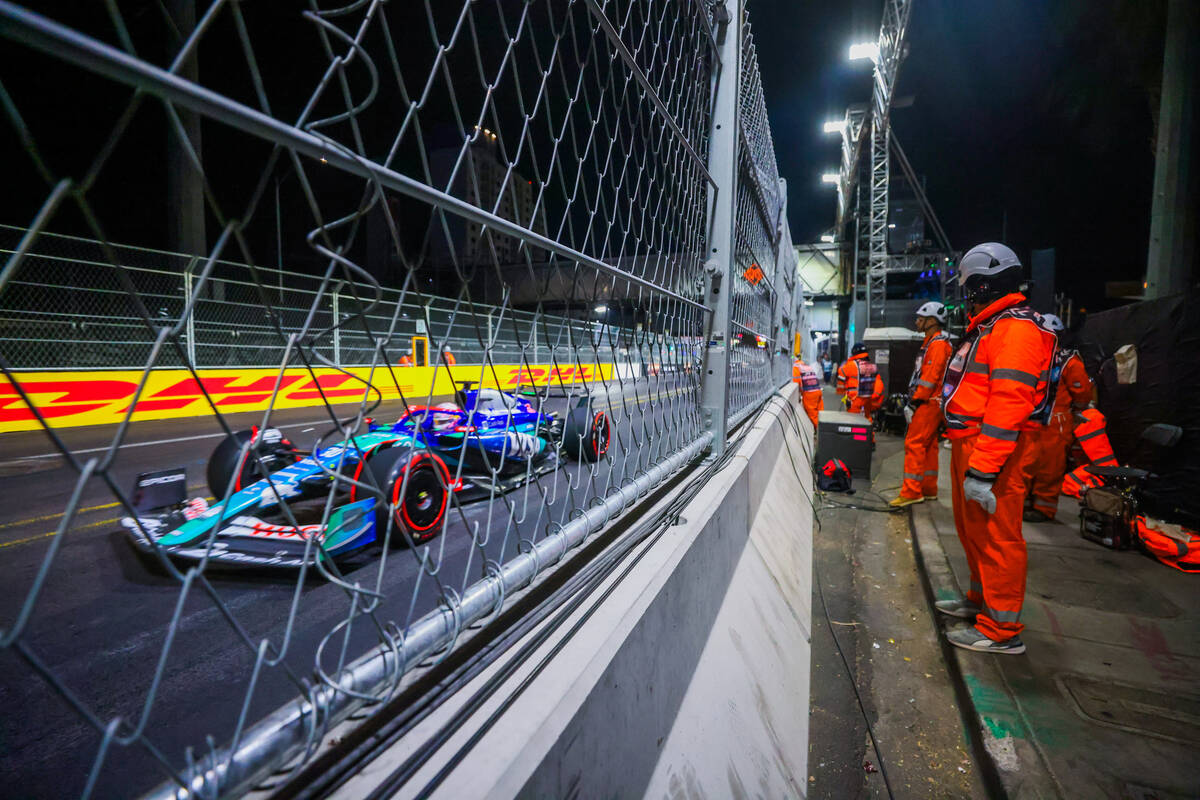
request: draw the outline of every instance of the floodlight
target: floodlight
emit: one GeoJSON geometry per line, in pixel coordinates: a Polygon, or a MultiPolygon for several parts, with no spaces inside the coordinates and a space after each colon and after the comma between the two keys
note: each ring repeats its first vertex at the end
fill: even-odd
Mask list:
{"type": "Polygon", "coordinates": [[[873,62],[878,61],[879,49],[877,43],[872,42],[851,45],[849,49],[849,59],[854,60],[869,59],[873,62]]]}

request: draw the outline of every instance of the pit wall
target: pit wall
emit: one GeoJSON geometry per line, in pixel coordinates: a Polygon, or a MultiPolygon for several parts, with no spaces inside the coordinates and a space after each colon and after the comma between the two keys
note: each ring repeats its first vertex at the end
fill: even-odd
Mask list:
{"type": "MultiPolygon", "coordinates": [[[[265,411],[277,386],[279,393],[273,408],[296,408],[334,403],[400,399],[401,393],[410,401],[420,402],[431,396],[453,396],[457,381],[472,381],[485,387],[514,390],[520,386],[543,386],[549,383],[572,385],[612,379],[615,367],[610,363],[575,365],[534,364],[463,365],[452,367],[418,367],[319,369],[272,369],[229,368],[197,370],[195,374],[185,369],[155,369],[147,375],[144,390],[138,392],[143,370],[14,373],[17,382],[50,425],[56,428],[120,423],[134,403],[132,421],[212,415],[213,411],[204,391],[221,412],[265,411]]],[[[0,433],[42,429],[40,424],[7,375],[0,375],[0,433]]]]}
{"type": "MultiPolygon", "coordinates": [[[[682,519],[644,552],[628,573],[611,579],[611,593],[470,751],[470,755],[437,787],[436,798],[568,797],[804,797],[807,791],[808,710],[811,630],[812,519],[811,426],[797,408],[794,384],[774,398],[752,426],[737,454],[682,513],[682,519]],[[799,436],[792,425],[801,418],[799,436]]],[[[360,797],[414,746],[403,742],[339,791],[337,798],[360,797]]],[[[395,796],[406,797],[444,764],[437,757],[395,796]]],[[[506,683],[496,697],[510,695],[506,683]]]]}

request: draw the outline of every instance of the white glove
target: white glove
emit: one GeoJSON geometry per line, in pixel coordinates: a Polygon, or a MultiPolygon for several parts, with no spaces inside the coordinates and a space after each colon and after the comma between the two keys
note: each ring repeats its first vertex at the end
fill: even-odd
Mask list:
{"type": "Polygon", "coordinates": [[[963,485],[964,496],[966,501],[974,501],[980,504],[988,514],[995,513],[997,502],[992,489],[992,482],[979,479],[968,475],[964,480],[963,485]]]}
{"type": "Polygon", "coordinates": [[[903,410],[904,415],[907,424],[911,425],[914,415],[914,408],[910,405],[906,405],[903,410]]]}

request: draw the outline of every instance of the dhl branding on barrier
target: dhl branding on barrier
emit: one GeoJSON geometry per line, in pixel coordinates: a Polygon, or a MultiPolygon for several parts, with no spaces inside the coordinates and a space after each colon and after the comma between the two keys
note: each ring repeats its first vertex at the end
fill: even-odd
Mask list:
{"type": "MultiPolygon", "coordinates": [[[[223,412],[260,411],[266,408],[279,383],[274,408],[293,408],[360,401],[367,398],[399,399],[402,394],[410,402],[421,403],[429,396],[450,396],[457,389],[455,381],[471,381],[486,387],[514,390],[520,386],[579,383],[611,379],[613,365],[513,365],[440,367],[397,367],[390,370],[361,368],[348,368],[345,372],[329,369],[288,369],[281,377],[276,369],[198,369],[199,382],[187,369],[151,370],[140,396],[137,391],[143,375],[141,371],[38,372],[16,373],[16,381],[51,427],[67,427],[118,423],[133,406],[132,420],[142,420],[209,415],[213,406],[223,412]],[[374,388],[366,395],[368,380],[374,388]]],[[[0,374],[0,432],[35,430],[42,426],[8,377],[0,374]]]]}

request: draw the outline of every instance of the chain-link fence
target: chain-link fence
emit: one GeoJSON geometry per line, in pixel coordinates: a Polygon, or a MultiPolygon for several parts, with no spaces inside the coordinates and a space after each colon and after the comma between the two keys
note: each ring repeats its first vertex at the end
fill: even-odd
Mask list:
{"type": "MultiPolygon", "coordinates": [[[[112,243],[107,248],[119,258],[119,267],[104,261],[104,245],[92,239],[42,232],[22,256],[23,267],[0,296],[0,334],[9,364],[16,370],[70,370],[142,368],[154,343],[154,330],[143,323],[118,277],[117,270],[136,287],[139,296],[158,324],[182,325],[183,352],[161,353],[156,367],[275,367],[282,360],[287,336],[302,332],[315,302],[314,324],[331,331],[317,351],[338,366],[369,366],[375,353],[372,336],[355,327],[331,323],[355,318],[354,296],[365,296],[373,287],[357,281],[353,290],[341,285],[322,292],[320,277],[259,266],[252,271],[240,263],[217,261],[201,294],[195,288],[201,257],[112,243]],[[263,306],[258,284],[270,290],[271,312],[263,306]]],[[[420,298],[380,286],[381,303],[361,310],[371,330],[387,330],[392,308],[401,307],[394,336],[399,343],[420,336],[445,345],[459,364],[483,364],[488,353],[497,361],[519,361],[526,351],[535,364],[569,342],[575,342],[585,360],[640,362],[640,356],[611,348],[598,315],[577,319],[475,303],[470,316],[455,312],[454,300],[431,295],[420,298]]],[[[27,230],[0,224],[0,257],[12,257],[27,230]]]]}
{"type": "Polygon", "coordinates": [[[0,100],[14,169],[6,187],[19,227],[0,228],[0,420],[34,420],[54,452],[38,454],[30,434],[8,434],[0,555],[9,588],[0,604],[6,768],[32,796],[126,796],[235,797],[265,783],[280,785],[310,762],[331,728],[410,689],[591,538],[673,475],[724,444],[727,431],[786,381],[801,301],[749,21],[739,0],[559,0],[276,5],[174,0],[161,4],[78,4],[43,15],[0,1],[0,100]],[[249,423],[205,369],[272,367],[274,378],[255,379],[262,409],[249,423]],[[188,370],[204,414],[150,423],[180,399],[153,382],[163,370],[188,370]],[[64,416],[107,402],[120,424],[61,433],[64,416]],[[128,392],[80,371],[136,367],[128,392]],[[283,388],[302,385],[318,408],[283,407],[283,388]]]}

